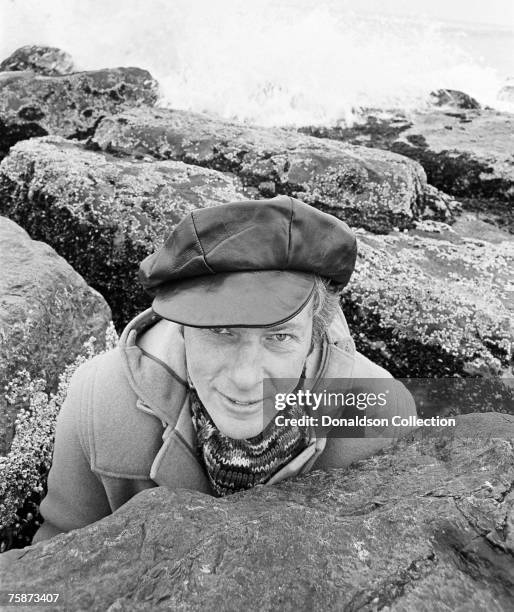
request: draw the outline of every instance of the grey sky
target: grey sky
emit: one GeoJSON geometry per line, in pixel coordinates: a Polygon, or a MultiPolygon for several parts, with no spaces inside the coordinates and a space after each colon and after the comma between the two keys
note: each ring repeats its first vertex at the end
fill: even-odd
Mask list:
{"type": "Polygon", "coordinates": [[[332,0],[339,6],[344,6],[357,12],[366,12],[383,13],[404,16],[414,16],[425,15],[434,19],[480,23],[499,25],[514,28],[514,0],[332,0]]]}

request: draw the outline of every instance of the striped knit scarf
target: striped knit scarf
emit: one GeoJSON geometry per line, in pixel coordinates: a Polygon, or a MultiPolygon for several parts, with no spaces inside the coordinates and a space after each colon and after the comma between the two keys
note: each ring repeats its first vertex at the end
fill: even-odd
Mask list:
{"type": "MultiPolygon", "coordinates": [[[[308,442],[308,428],[276,426],[273,418],[261,433],[254,437],[246,439],[233,439],[219,432],[207,411],[201,402],[195,390],[191,388],[191,404],[192,420],[197,436],[199,453],[202,457],[211,486],[219,496],[224,496],[241,490],[245,490],[264,483],[306,447],[308,442]]],[[[287,411],[287,416],[298,418],[304,414],[300,406],[294,406],[287,411]]]]}

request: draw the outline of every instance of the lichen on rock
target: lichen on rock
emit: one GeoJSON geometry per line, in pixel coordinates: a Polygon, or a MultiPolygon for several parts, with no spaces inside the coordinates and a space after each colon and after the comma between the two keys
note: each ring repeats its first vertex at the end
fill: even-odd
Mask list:
{"type": "Polygon", "coordinates": [[[145,155],[160,159],[171,159],[237,174],[247,186],[255,188],[263,198],[284,193],[298,198],[343,219],[353,225],[359,225],[378,232],[389,231],[393,226],[408,227],[424,207],[425,175],[419,165],[395,154],[305,137],[291,130],[258,128],[214,119],[207,116],[175,110],[155,109],[138,109],[113,117],[107,117],[98,124],[91,142],[103,150],[122,155],[145,155]]]}
{"type": "Polygon", "coordinates": [[[47,76],[27,71],[23,72],[0,72],[0,158],[4,156],[17,141],[36,136],[54,134],[68,138],[74,137],[85,138],[92,133],[95,125],[102,117],[113,114],[134,106],[152,105],[156,102],[158,93],[158,84],[147,71],[137,68],[115,68],[54,76],[47,76]]]}
{"type": "Polygon", "coordinates": [[[72,57],[66,52],[58,48],[54,47],[34,45],[27,45],[17,49],[7,58],[0,63],[0,71],[29,71],[47,76],[57,76],[72,73],[75,69],[72,57]]]}
{"type": "Polygon", "coordinates": [[[15,434],[6,453],[0,456],[0,553],[9,548],[27,546],[31,541],[43,518],[39,515],[39,504],[46,491],[47,476],[51,465],[53,454],[56,420],[66,396],[71,378],[77,368],[95,355],[114,348],[117,342],[117,337],[111,322],[103,334],[89,337],[58,374],[58,384],[53,386],[52,381],[41,377],[31,376],[27,369],[21,369],[10,379],[5,387],[4,398],[12,408],[16,407],[15,434]]]}
{"type": "Polygon", "coordinates": [[[13,432],[13,424],[20,405],[7,403],[4,390],[21,369],[36,377],[43,377],[48,385],[45,391],[56,391],[59,373],[81,352],[83,343],[91,336],[103,337],[111,319],[111,312],[103,297],[89,286],[71,266],[48,245],[31,239],[28,233],[11,220],[0,216],[0,255],[2,263],[0,270],[0,385],[2,389],[0,396],[0,457],[8,450],[13,432]]]}
{"type": "MultiPolygon", "coordinates": [[[[394,111],[364,110],[361,118],[353,125],[333,127],[311,127],[301,128],[300,132],[323,138],[340,140],[347,143],[392,151],[415,160],[421,164],[427,174],[427,182],[443,192],[459,199],[465,209],[475,211],[514,232],[514,216],[512,212],[514,193],[514,163],[512,159],[512,151],[514,147],[514,121],[511,114],[478,107],[465,93],[440,89],[436,98],[441,101],[441,108],[430,107],[418,112],[394,111]],[[448,104],[457,104],[457,108],[449,108],[448,104]]],[[[444,220],[436,211],[436,220],[444,220]]],[[[429,201],[426,208],[434,208],[429,201]]]]}
{"type": "Polygon", "coordinates": [[[420,231],[379,236],[360,231],[359,256],[354,274],[344,298],[345,310],[356,339],[357,346],[369,357],[378,361],[397,377],[417,377],[461,375],[513,376],[512,367],[514,340],[512,289],[510,285],[511,271],[514,264],[514,246],[510,240],[494,244],[483,241],[461,238],[448,232],[436,238],[420,231]]]}

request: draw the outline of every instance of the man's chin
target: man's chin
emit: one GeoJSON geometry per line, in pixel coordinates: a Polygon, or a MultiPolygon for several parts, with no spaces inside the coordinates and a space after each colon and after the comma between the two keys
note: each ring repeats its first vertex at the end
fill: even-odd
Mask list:
{"type": "Polygon", "coordinates": [[[215,423],[221,433],[233,439],[246,439],[254,437],[261,433],[265,427],[262,416],[262,415],[249,421],[246,421],[238,419],[225,419],[219,425],[215,423]]]}

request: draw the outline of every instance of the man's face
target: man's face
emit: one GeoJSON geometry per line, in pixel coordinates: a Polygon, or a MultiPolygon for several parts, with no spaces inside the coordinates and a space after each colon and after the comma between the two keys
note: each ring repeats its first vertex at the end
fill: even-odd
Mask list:
{"type": "Polygon", "coordinates": [[[298,381],[310,349],[312,332],[312,308],[308,305],[294,319],[273,328],[202,328],[184,327],[184,339],[189,375],[201,401],[221,433],[236,439],[253,437],[262,431],[264,424],[262,395],[264,378],[289,378],[298,381]]]}

